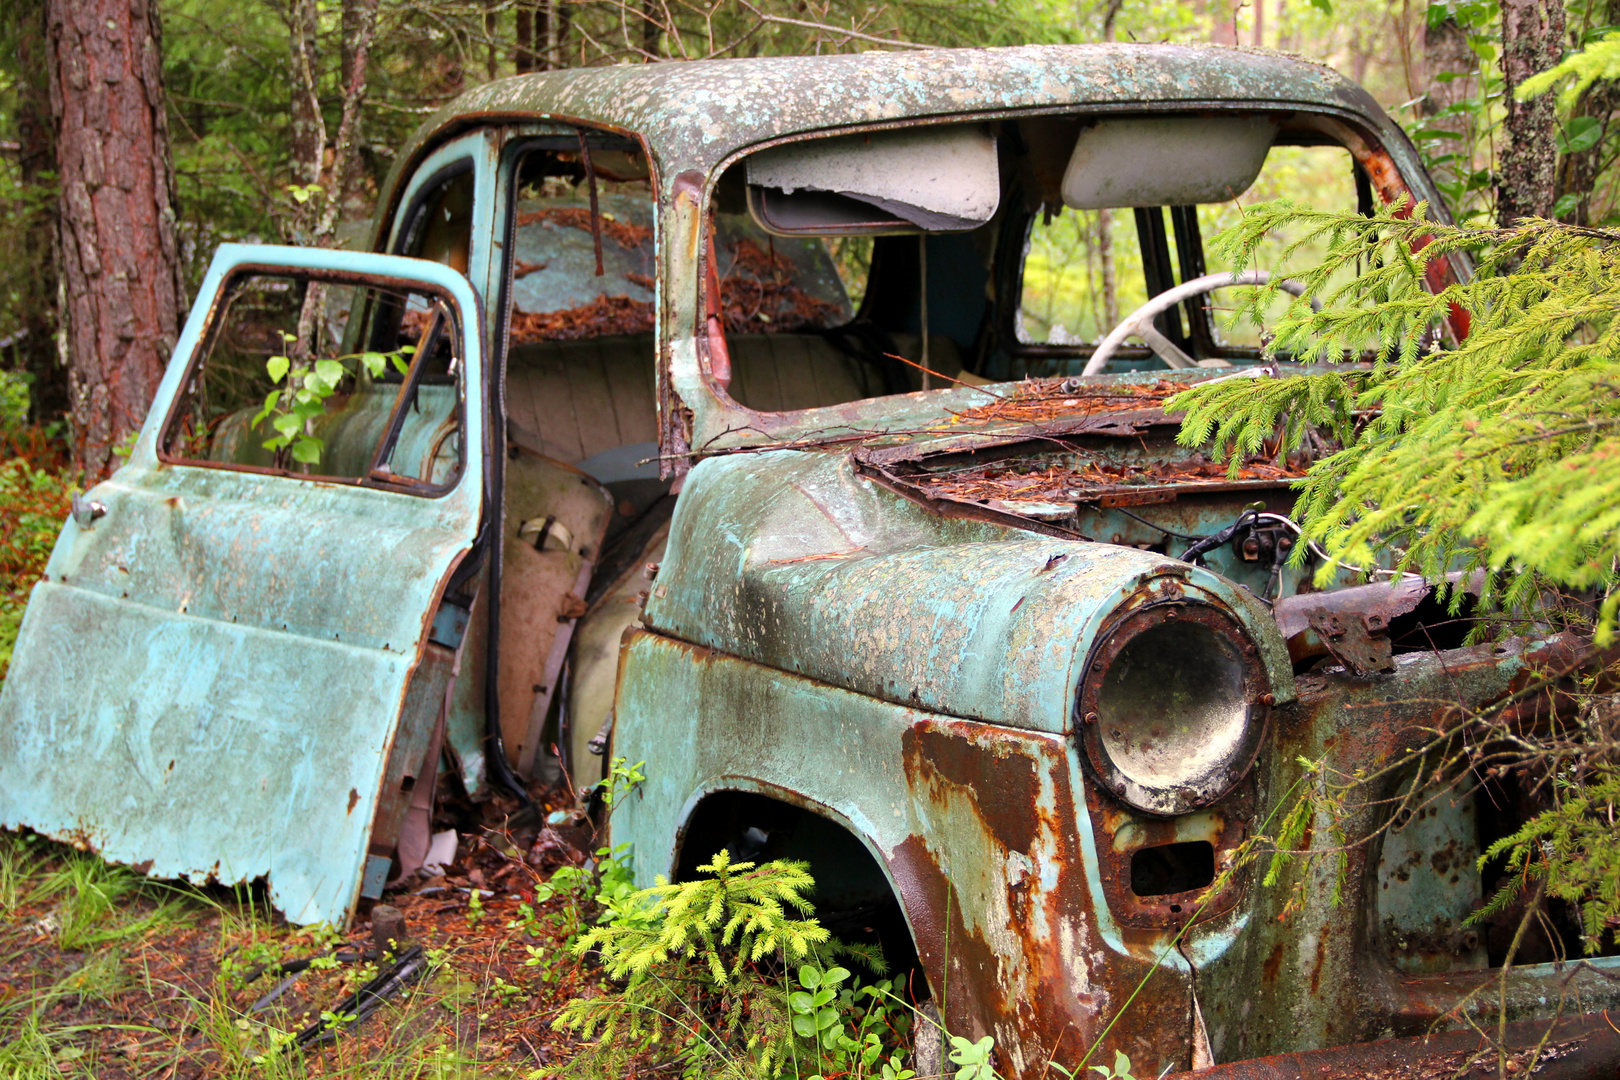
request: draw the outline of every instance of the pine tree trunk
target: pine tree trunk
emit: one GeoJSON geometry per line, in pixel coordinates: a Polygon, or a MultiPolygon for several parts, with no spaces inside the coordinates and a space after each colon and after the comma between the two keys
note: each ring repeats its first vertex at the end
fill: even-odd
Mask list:
{"type": "Polygon", "coordinates": [[[1557,157],[1555,95],[1547,94],[1527,102],[1514,101],[1515,89],[1531,76],[1556,64],[1562,55],[1565,23],[1562,0],[1501,0],[1502,21],[1502,68],[1505,79],[1507,109],[1504,126],[1508,142],[1500,157],[1497,193],[1497,221],[1505,227],[1525,216],[1550,216],[1554,200],[1557,157]]]}
{"type": "MultiPolygon", "coordinates": [[[[15,348],[20,367],[34,378],[30,390],[30,414],[35,422],[50,422],[67,417],[69,400],[67,374],[56,343],[58,277],[55,239],[58,226],[57,201],[52,197],[21,208],[20,250],[16,253],[14,273],[9,276],[18,299],[17,312],[22,334],[15,348]]],[[[56,165],[51,115],[46,1],[42,0],[14,0],[4,17],[17,48],[17,75],[14,118],[18,144],[19,180],[24,191],[44,193],[53,188],[56,165]]]]}
{"type": "Polygon", "coordinates": [[[161,71],[160,23],[156,0],[48,0],[48,41],[52,106],[57,128],[57,158],[61,189],[59,249],[65,302],[63,313],[69,370],[74,461],[88,479],[105,476],[116,463],[112,452],[143,422],[177,336],[183,292],[180,280],[174,217],[174,184],[161,71]]]}

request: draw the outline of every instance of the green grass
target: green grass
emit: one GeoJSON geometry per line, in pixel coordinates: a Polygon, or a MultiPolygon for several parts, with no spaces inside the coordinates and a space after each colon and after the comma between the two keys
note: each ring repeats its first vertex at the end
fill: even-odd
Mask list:
{"type": "MultiPolygon", "coordinates": [[[[546,1003],[535,1001],[505,910],[498,905],[474,928],[460,911],[410,926],[440,963],[430,978],[399,994],[367,1021],[326,1044],[299,1052],[291,1039],[376,971],[376,964],[328,961],[299,974],[293,988],[257,1014],[251,1007],[282,980],[268,965],[352,948],[356,938],[324,927],[292,927],[271,910],[261,889],[205,889],[150,880],[130,870],[33,835],[0,831],[0,1080],[171,1076],[213,1080],[299,1080],[312,1076],[414,1080],[530,1076],[540,1065],[525,1049],[540,1045],[546,1003]]],[[[422,910],[434,915],[443,904],[423,902],[422,910]]]]}
{"type": "Polygon", "coordinates": [[[74,853],[61,868],[44,875],[32,894],[41,899],[56,899],[56,908],[46,919],[60,950],[73,951],[116,943],[160,928],[181,916],[180,906],[165,887],[156,885],[124,867],[107,864],[93,855],[74,853]],[[134,903],[138,900],[150,901],[142,906],[134,903]]]}

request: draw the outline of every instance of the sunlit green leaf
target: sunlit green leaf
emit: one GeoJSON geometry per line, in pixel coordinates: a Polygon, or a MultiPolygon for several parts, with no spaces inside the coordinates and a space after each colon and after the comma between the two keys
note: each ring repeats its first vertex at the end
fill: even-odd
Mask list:
{"type": "Polygon", "coordinates": [[[330,359],[324,359],[316,362],[315,373],[328,387],[334,387],[346,376],[347,372],[343,365],[338,361],[330,359]]]}
{"type": "Polygon", "coordinates": [[[298,439],[292,449],[292,457],[300,463],[309,464],[318,464],[324,446],[320,439],[307,435],[298,439]]]}
{"type": "Polygon", "coordinates": [[[1565,154],[1576,153],[1587,150],[1596,145],[1603,133],[1603,124],[1597,116],[1578,116],[1571,118],[1567,124],[1559,130],[1557,140],[1559,152],[1565,154]]]}

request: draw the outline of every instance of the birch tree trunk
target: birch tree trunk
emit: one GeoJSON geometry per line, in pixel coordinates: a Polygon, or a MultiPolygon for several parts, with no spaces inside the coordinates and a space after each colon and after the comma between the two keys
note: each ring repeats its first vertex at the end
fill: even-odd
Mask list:
{"type": "Polygon", "coordinates": [[[116,463],[112,452],[143,422],[177,336],[183,295],[176,242],[173,175],[161,70],[160,26],[156,0],[49,0],[47,45],[60,186],[60,250],[74,461],[88,479],[104,477],[116,463]]]}
{"type": "Polygon", "coordinates": [[[1516,101],[1513,92],[1528,78],[1555,65],[1561,57],[1564,40],[1565,14],[1561,0],[1501,0],[1502,24],[1502,69],[1505,79],[1506,118],[1503,122],[1508,142],[1500,157],[1497,193],[1497,221],[1505,227],[1526,216],[1549,217],[1553,208],[1557,159],[1555,95],[1547,94],[1527,102],[1516,101]]]}

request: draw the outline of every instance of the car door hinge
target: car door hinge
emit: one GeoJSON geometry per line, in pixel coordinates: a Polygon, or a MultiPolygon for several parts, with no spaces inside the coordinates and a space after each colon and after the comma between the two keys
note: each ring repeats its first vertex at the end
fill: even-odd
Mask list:
{"type": "Polygon", "coordinates": [[[442,602],[433,620],[429,633],[429,641],[453,649],[459,648],[470,620],[470,610],[457,604],[447,600],[442,602]]]}

